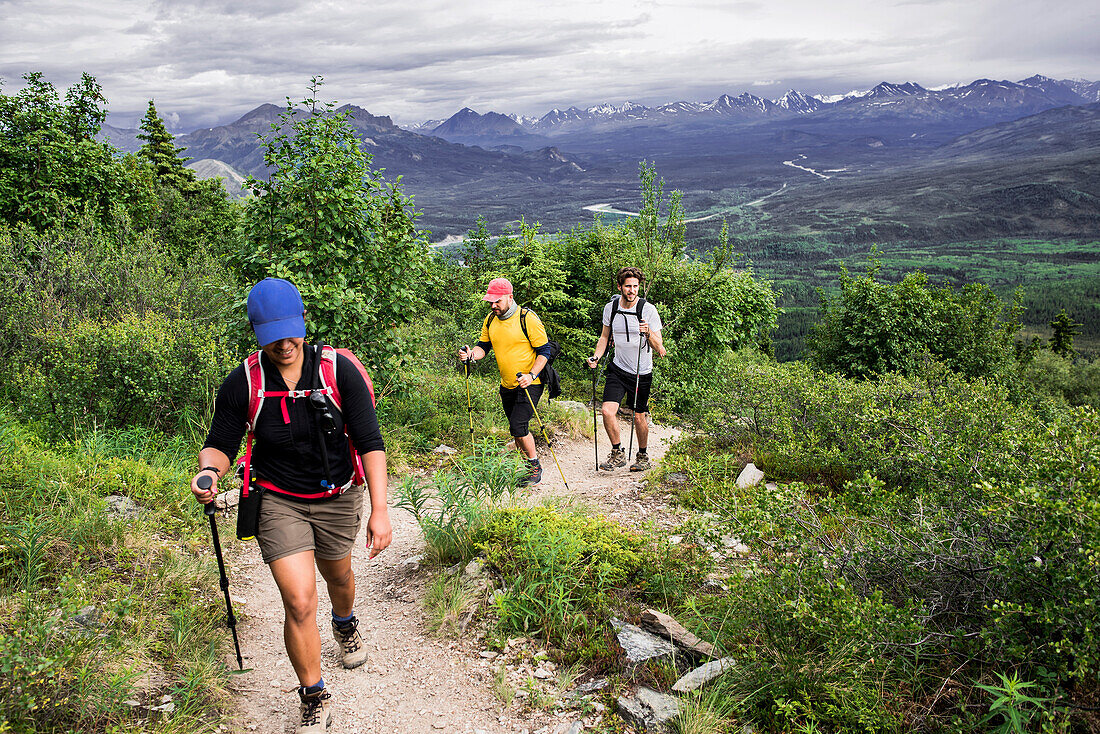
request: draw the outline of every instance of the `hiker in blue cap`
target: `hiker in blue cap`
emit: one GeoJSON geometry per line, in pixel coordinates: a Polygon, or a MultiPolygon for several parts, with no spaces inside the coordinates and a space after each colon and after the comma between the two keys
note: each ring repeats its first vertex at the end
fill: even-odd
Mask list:
{"type": "Polygon", "coordinates": [[[387,478],[385,448],[376,418],[370,379],[350,351],[306,344],[305,308],[297,288],[285,279],[266,278],[251,289],[247,303],[248,317],[261,348],[233,371],[219,386],[211,428],[199,457],[201,469],[190,485],[199,503],[214,501],[219,479],[228,473],[247,431],[248,435],[237,537],[255,537],[279,589],[285,610],[284,637],[288,654],[300,684],[299,734],[323,733],[331,723],[330,699],[321,674],[321,641],[316,619],[318,601],[315,567],[324,578],[332,604],[332,629],[345,668],[363,665],[367,656],[354,611],[355,579],[350,555],[360,528],[365,485],[372,505],[365,535],[371,558],[390,545],[392,534],[386,501],[387,478]],[[200,489],[198,480],[205,475],[214,479],[211,489],[200,489]],[[241,530],[251,516],[256,527],[241,530]]]}

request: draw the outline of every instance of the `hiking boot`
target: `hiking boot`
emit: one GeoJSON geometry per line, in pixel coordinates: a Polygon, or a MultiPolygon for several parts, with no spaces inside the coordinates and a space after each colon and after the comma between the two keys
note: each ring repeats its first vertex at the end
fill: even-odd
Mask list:
{"type": "Polygon", "coordinates": [[[625,451],[621,447],[617,448],[613,448],[610,453],[607,460],[599,465],[599,469],[609,471],[626,465],[626,460],[625,451]]]}
{"type": "Polygon", "coordinates": [[[644,453],[638,453],[633,464],[629,467],[629,471],[633,472],[648,471],[652,466],[648,454],[644,453]]]}
{"type": "Polygon", "coordinates": [[[367,652],[360,634],[357,629],[358,619],[353,617],[350,621],[341,623],[332,619],[332,630],[334,638],[340,648],[340,656],[344,668],[349,669],[355,668],[365,663],[367,659],[367,652]]]}
{"type": "Polygon", "coordinates": [[[300,709],[300,719],[294,734],[325,734],[332,723],[330,694],[324,689],[312,694],[305,694],[305,688],[299,688],[299,695],[301,700],[300,709]]]}
{"type": "Polygon", "coordinates": [[[529,468],[528,473],[519,481],[519,486],[529,486],[537,484],[541,482],[542,474],[542,469],[541,465],[537,463],[533,464],[529,463],[529,468]]]}

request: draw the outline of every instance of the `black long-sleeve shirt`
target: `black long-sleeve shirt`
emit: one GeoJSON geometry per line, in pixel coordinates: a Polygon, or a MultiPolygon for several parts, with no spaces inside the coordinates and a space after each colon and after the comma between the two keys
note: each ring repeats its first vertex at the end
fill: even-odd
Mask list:
{"type": "MultiPolygon", "coordinates": [[[[318,492],[325,475],[320,446],[323,434],[316,412],[309,404],[309,398],[285,398],[289,422],[285,424],[279,398],[268,397],[264,401],[255,430],[251,464],[252,474],[290,492],[311,493],[318,492]]],[[[337,428],[326,439],[332,483],[340,487],[352,477],[352,465],[344,424],[357,450],[361,453],[386,449],[365,381],[351,361],[337,354],[337,384],[341,398],[342,412],[329,400],[330,410],[337,428]]],[[[246,432],[249,399],[245,368],[242,363],[222,382],[215,400],[215,412],[204,447],[217,449],[234,461],[246,432]]],[[[320,388],[317,352],[312,345],[303,345],[304,359],[298,389],[320,388]]],[[[277,368],[265,355],[261,354],[260,362],[268,391],[284,391],[288,389],[277,368]]]]}

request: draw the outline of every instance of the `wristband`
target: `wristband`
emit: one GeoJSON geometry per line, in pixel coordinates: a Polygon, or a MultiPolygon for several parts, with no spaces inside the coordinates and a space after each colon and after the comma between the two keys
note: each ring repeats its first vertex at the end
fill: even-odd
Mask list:
{"type": "Polygon", "coordinates": [[[211,466],[205,466],[200,469],[200,473],[204,471],[213,471],[216,476],[220,478],[221,474],[220,470],[215,467],[211,466]]]}

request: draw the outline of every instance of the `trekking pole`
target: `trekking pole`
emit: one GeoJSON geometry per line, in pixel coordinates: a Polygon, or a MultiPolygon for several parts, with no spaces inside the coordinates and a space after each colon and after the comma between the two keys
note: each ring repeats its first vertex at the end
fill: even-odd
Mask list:
{"type": "MultiPolygon", "coordinates": [[[[462,360],[464,370],[467,396],[470,437],[470,444],[473,445],[474,441],[474,428],[472,418],[472,404],[470,394],[469,380],[470,370],[470,363],[469,359],[462,360]]],[[[465,353],[469,354],[470,350],[465,348],[465,353]]]]}
{"type": "Polygon", "coordinates": [[[636,420],[638,390],[640,383],[640,363],[643,345],[648,348],[648,334],[644,344],[639,344],[638,356],[635,375],[636,378],[632,404],[632,416],[630,436],[628,447],[627,461],[629,461],[632,451],[632,445],[636,420]]]}
{"type": "MultiPolygon", "coordinates": [[[[216,510],[215,504],[213,500],[205,505],[204,511],[209,521],[220,577],[220,586],[224,595],[227,611],[226,622],[232,633],[239,669],[243,671],[243,661],[236,629],[236,619],[233,612],[229,591],[229,582],[225,568],[215,516],[216,510]]],[[[211,488],[213,481],[207,473],[197,479],[196,483],[199,489],[207,490],[211,488]]]]}
{"type": "MultiPolygon", "coordinates": [[[[597,359],[596,365],[590,368],[592,372],[592,401],[594,434],[593,438],[594,442],[595,462],[596,470],[599,471],[598,437],[596,401],[596,389],[598,377],[598,365],[600,360],[597,359]]],[[[583,363],[587,366],[588,362],[587,360],[583,363]]]]}
{"type": "MultiPolygon", "coordinates": [[[[568,490],[568,484],[563,472],[557,459],[544,424],[541,420],[534,403],[527,388],[522,388],[526,395],[530,405],[543,433],[555,463],[563,480],[566,489],[568,490]]],[[[518,379],[522,373],[517,373],[518,379]]]]}

